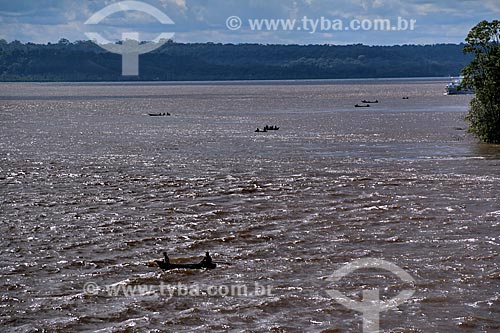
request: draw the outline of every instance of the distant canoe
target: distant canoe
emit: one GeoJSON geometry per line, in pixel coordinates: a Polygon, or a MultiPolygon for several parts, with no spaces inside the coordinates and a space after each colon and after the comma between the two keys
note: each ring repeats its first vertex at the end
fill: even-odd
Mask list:
{"type": "Polygon", "coordinates": [[[355,107],[358,108],[366,107],[370,107],[370,105],[368,104],[366,105],[362,105],[356,104],[355,107]]]}
{"type": "Polygon", "coordinates": [[[169,116],[172,114],[168,113],[148,113],[148,115],[152,117],[165,116],[169,116]]]}
{"type": "Polygon", "coordinates": [[[266,125],[263,129],[264,130],[260,130],[258,127],[256,131],[255,129],[255,132],[263,132],[272,131],[276,131],[280,129],[280,127],[276,126],[270,126],[266,125]]]}
{"type": "Polygon", "coordinates": [[[366,103],[373,104],[379,103],[379,101],[378,100],[372,101],[363,100],[362,103],[366,103]]]}

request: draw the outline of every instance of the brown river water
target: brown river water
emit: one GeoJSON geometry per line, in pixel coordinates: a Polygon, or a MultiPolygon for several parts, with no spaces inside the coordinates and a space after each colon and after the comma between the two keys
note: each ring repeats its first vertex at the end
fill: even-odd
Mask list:
{"type": "Polygon", "coordinates": [[[481,144],[467,134],[464,119],[471,96],[443,96],[444,80],[362,80],[336,81],[174,84],[0,84],[0,332],[363,332],[363,313],[340,304],[326,291],[335,289],[357,302],[364,300],[362,291],[378,288],[382,302],[391,299],[404,289],[414,290],[413,296],[393,309],[380,311],[380,332],[500,332],[500,146],[481,144]],[[378,268],[362,268],[334,282],[330,277],[340,268],[356,259],[382,259],[401,267],[415,282],[401,280],[394,273],[378,268]],[[207,250],[219,264],[215,270],[174,270],[163,272],[154,263],[166,250],[173,262],[199,262],[207,250]],[[280,130],[255,134],[254,130],[267,124],[280,126],[280,130]],[[379,100],[369,108],[354,108],[362,99],[379,100]],[[172,116],[150,117],[147,112],[169,112],[172,116]]]}

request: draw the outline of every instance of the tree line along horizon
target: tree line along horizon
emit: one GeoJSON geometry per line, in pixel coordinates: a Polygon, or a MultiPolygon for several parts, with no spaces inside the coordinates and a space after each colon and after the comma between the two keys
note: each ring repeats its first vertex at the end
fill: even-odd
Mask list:
{"type": "Polygon", "coordinates": [[[0,81],[179,81],[238,80],[315,79],[383,78],[400,77],[432,77],[457,76],[463,67],[472,60],[472,56],[462,54],[464,44],[369,46],[361,44],[346,45],[242,44],[198,43],[180,43],[169,41],[156,50],[140,56],[140,75],[136,77],[122,77],[121,72],[121,55],[110,53],[90,41],[80,41],[72,42],[62,38],[58,43],[39,44],[0,40],[0,81]]]}

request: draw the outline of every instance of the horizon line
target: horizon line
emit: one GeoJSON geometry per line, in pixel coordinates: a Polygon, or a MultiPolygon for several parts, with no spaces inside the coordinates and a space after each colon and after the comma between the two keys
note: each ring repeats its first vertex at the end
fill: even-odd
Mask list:
{"type": "MultiPolygon", "coordinates": [[[[210,41],[202,42],[180,42],[169,39],[166,44],[193,45],[200,45],[198,44],[211,45],[233,46],[246,45],[271,46],[346,46],[384,47],[407,46],[427,46],[450,45],[460,46],[466,44],[465,42],[455,43],[450,42],[448,43],[420,44],[366,44],[362,43],[344,44],[322,43],[311,43],[307,44],[295,43],[267,43],[245,42],[238,43],[226,42],[214,42],[210,41]]],[[[17,39],[7,40],[4,38],[0,38],[0,42],[5,42],[9,44],[17,42],[24,45],[41,45],[45,46],[54,45],[75,45],[79,43],[91,42],[98,46],[99,44],[91,40],[76,40],[72,41],[63,37],[57,42],[38,43],[31,41],[21,41],[17,39]],[[61,43],[61,41],[66,41],[70,43],[61,43]]],[[[138,43],[156,43],[153,41],[143,40],[138,43]]],[[[111,44],[118,44],[123,41],[118,41],[111,44]]]]}

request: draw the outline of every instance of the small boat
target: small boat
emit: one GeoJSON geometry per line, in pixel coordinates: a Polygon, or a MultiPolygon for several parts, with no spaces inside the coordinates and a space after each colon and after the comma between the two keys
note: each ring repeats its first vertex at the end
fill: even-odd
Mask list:
{"type": "Polygon", "coordinates": [[[472,87],[466,87],[462,86],[463,77],[458,77],[460,78],[452,80],[452,82],[448,83],[445,88],[445,92],[444,95],[456,95],[469,94],[473,94],[475,93],[472,87]]]}
{"type": "Polygon", "coordinates": [[[197,264],[183,264],[167,263],[161,260],[157,260],[156,262],[159,267],[163,270],[180,269],[213,269],[217,266],[214,262],[209,264],[204,262],[201,262],[197,264]]]}
{"type": "Polygon", "coordinates": [[[169,116],[172,114],[168,113],[148,113],[148,115],[153,117],[164,116],[169,116]]]}
{"type": "Polygon", "coordinates": [[[365,107],[370,107],[370,105],[369,104],[365,105],[361,105],[357,104],[354,106],[358,108],[365,107]]]}
{"type": "Polygon", "coordinates": [[[212,269],[216,268],[216,263],[213,262],[211,258],[208,251],[202,261],[197,264],[179,264],[171,263],[169,258],[167,252],[163,252],[164,260],[159,260],[155,261],[160,268],[164,270],[179,269],[212,269]]]}
{"type": "Polygon", "coordinates": [[[271,126],[265,125],[262,130],[259,128],[258,128],[253,132],[263,132],[272,131],[276,131],[280,129],[280,127],[276,126],[271,126]]]}
{"type": "Polygon", "coordinates": [[[404,100],[408,100],[410,98],[407,96],[401,98],[404,100]]]}
{"type": "Polygon", "coordinates": [[[362,103],[368,103],[375,104],[380,102],[378,100],[372,101],[363,100],[362,103]]]}

